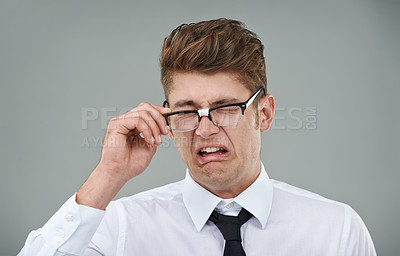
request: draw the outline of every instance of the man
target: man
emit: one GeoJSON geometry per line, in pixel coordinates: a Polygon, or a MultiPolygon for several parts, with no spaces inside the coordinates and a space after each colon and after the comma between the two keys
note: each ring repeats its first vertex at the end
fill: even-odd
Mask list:
{"type": "Polygon", "coordinates": [[[266,92],[266,75],[262,44],[255,34],[244,28],[243,23],[233,20],[220,19],[179,26],[165,39],[161,55],[161,77],[166,99],[164,106],[143,103],[126,114],[111,119],[106,134],[100,162],[84,184],[41,229],[31,232],[20,255],[247,255],[376,255],[372,241],[365,226],[359,216],[348,206],[268,178],[260,159],[261,133],[269,129],[274,116],[274,97],[266,92]],[[112,202],[113,198],[126,182],[143,172],[147,167],[161,142],[161,135],[166,135],[175,140],[180,156],[188,168],[185,180],[112,202]]]}

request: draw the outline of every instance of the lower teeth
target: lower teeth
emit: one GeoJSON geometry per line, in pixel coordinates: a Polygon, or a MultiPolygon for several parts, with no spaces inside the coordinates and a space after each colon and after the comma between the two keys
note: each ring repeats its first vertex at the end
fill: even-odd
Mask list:
{"type": "Polygon", "coordinates": [[[208,152],[202,152],[199,154],[203,157],[209,154],[215,153],[219,154],[223,154],[227,151],[219,150],[221,151],[212,152],[206,153],[208,152]]]}

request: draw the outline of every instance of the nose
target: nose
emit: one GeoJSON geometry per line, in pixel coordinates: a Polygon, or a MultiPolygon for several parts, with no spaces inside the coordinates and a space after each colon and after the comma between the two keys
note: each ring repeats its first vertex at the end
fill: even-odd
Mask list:
{"type": "Polygon", "coordinates": [[[203,138],[206,138],[214,134],[218,133],[220,128],[211,121],[208,117],[209,116],[202,116],[199,123],[198,127],[195,132],[196,134],[197,135],[203,138]]]}

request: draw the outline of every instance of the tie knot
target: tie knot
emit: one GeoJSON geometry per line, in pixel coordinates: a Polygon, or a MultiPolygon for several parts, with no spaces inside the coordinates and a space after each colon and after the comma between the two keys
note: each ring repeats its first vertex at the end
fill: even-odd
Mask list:
{"type": "Polygon", "coordinates": [[[239,214],[238,216],[228,216],[221,214],[218,213],[214,210],[209,219],[211,221],[217,226],[226,241],[241,241],[240,228],[241,226],[251,218],[252,214],[243,208],[239,214]]]}

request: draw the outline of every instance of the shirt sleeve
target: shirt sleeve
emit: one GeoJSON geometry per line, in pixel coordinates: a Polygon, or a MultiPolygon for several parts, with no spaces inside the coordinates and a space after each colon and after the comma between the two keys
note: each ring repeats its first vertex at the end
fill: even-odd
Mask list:
{"type": "MultiPolygon", "coordinates": [[[[50,219],[43,227],[30,233],[23,248],[17,256],[29,256],[33,255],[37,256],[66,255],[82,255],[91,250],[87,250],[88,245],[100,224],[105,214],[105,211],[77,204],[76,201],[76,195],[74,193],[50,219]]],[[[90,255],[96,255],[91,253],[90,255]]]]}
{"type": "Polygon", "coordinates": [[[345,211],[345,221],[343,230],[342,243],[342,255],[349,256],[377,256],[376,251],[371,237],[364,223],[361,218],[350,206],[346,206],[345,211]]]}

